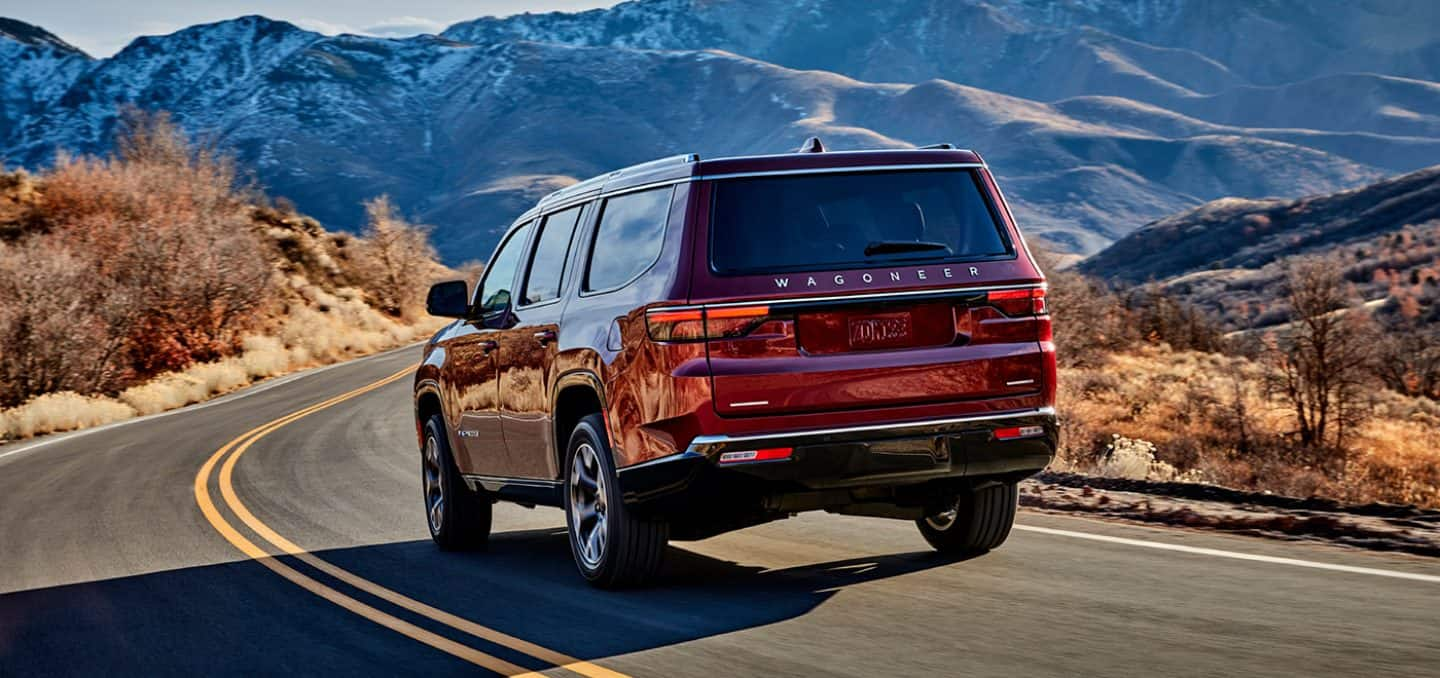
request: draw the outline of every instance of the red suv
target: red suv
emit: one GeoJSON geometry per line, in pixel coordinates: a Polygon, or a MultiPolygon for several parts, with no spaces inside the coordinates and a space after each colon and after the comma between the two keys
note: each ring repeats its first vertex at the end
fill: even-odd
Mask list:
{"type": "Polygon", "coordinates": [[[1056,450],[1056,366],[1044,280],[986,166],[976,153],[944,146],[910,150],[824,152],[814,140],[795,154],[701,160],[694,155],[658,160],[598,176],[551,194],[517,220],[502,239],[473,295],[462,280],[437,284],[429,292],[429,312],[457,319],[429,340],[415,380],[414,400],[429,526],[436,544],[447,549],[479,546],[487,540],[494,500],[565,508],[574,560],[586,580],[605,587],[640,583],[657,570],[668,539],[698,539],[811,510],[914,520],[927,542],[944,553],[980,553],[1004,542],[1015,518],[1018,481],[1046,467],[1056,450]]]}

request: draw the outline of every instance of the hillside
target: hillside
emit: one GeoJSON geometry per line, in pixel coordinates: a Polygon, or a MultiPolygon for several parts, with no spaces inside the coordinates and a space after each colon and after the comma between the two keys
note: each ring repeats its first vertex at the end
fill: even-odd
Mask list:
{"type": "Polygon", "coordinates": [[[1169,297],[1201,305],[1223,318],[1230,329],[1269,325],[1283,320],[1283,309],[1278,306],[1282,265],[1293,256],[1333,256],[1364,300],[1377,302],[1385,310],[1429,322],[1440,321],[1435,308],[1440,291],[1440,165],[1353,190],[1292,200],[1258,200],[1224,199],[1148,224],[1078,265],[1079,271],[1124,283],[1151,283],[1169,297]]]}
{"type": "Polygon", "coordinates": [[[38,28],[12,21],[0,33],[0,155],[9,166],[44,167],[59,149],[106,152],[120,105],[170,111],[186,131],[235,154],[265,188],[336,228],[358,229],[363,200],[388,193],[405,213],[436,225],[435,243],[450,263],[486,257],[502,228],[531,201],[556,186],[633,162],[686,151],[711,156],[790,150],[805,136],[818,135],[835,149],[896,147],[948,141],[980,151],[999,175],[1027,228],[1060,250],[1087,255],[1146,222],[1222,197],[1296,196],[1341,190],[1428,165],[1440,156],[1440,86],[1434,83],[1430,8],[1382,2],[1318,13],[1295,0],[1251,4],[1169,0],[1139,3],[931,2],[641,0],[591,12],[519,16],[458,24],[440,35],[398,39],[322,35],[255,15],[139,39],[110,59],[94,60],[38,28]],[[1236,35],[1208,30],[1218,16],[1228,16],[1236,35]],[[1263,34],[1283,60],[1245,40],[1263,34]]]}
{"type": "Polygon", "coordinates": [[[421,300],[430,281],[458,275],[436,263],[422,229],[398,219],[385,200],[370,202],[364,237],[328,231],[318,222],[239,184],[229,159],[192,149],[165,117],[128,117],[116,157],[69,157],[43,173],[0,172],[0,355],[0,440],[92,425],[197,402],[262,378],[404,344],[425,335],[440,323],[422,313],[421,300]]]}

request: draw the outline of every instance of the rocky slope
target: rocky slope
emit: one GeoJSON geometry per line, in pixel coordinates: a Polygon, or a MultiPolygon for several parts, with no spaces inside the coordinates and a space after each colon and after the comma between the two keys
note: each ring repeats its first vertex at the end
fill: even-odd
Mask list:
{"type": "Polygon", "coordinates": [[[1170,297],[1198,304],[1222,317],[1231,329],[1269,326],[1285,319],[1277,300],[1282,291],[1281,267],[1291,256],[1333,256],[1362,298],[1425,323],[1440,322],[1435,303],[1440,300],[1440,165],[1348,191],[1289,200],[1222,199],[1146,225],[1078,265],[1081,271],[1123,283],[1148,283],[1170,297]]]}
{"type": "Polygon", "coordinates": [[[1423,166],[1440,156],[1440,100],[1425,7],[1377,2],[1320,13],[1289,0],[1257,4],[1161,0],[1134,5],[1097,0],[1054,5],[1026,0],[871,3],[856,0],[758,1],[643,0],[592,12],[484,19],[455,26],[438,36],[392,39],[321,35],[255,15],[137,40],[112,58],[96,61],[35,27],[12,21],[0,26],[0,120],[0,156],[10,165],[44,166],[59,149],[105,151],[120,105],[170,110],[187,130],[236,153],[265,188],[340,228],[358,224],[360,200],[388,192],[409,213],[437,225],[436,242],[449,262],[486,257],[498,231],[531,200],[573,178],[680,151],[714,155],[787,151],[806,135],[820,134],[832,148],[874,148],[949,141],[981,151],[1003,181],[1027,226],[1065,251],[1091,253],[1141,224],[1221,196],[1289,196],[1336,191],[1423,166]],[[1274,52],[1311,56],[1278,61],[1208,27],[1228,6],[1235,26],[1270,27],[1274,52]]]}

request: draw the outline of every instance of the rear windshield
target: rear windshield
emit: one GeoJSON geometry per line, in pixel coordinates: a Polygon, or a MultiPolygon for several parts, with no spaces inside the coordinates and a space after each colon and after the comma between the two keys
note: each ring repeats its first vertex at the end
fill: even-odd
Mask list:
{"type": "Polygon", "coordinates": [[[721,274],[737,274],[840,269],[928,262],[963,261],[1011,256],[1013,252],[974,172],[962,169],[758,177],[715,181],[710,244],[712,270],[721,274]]]}

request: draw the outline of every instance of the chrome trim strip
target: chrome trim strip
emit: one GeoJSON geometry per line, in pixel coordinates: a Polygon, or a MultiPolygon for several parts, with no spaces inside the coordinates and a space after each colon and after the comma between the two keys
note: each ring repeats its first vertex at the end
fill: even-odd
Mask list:
{"type": "Polygon", "coordinates": [[[953,293],[998,291],[1018,289],[1047,288],[1047,283],[1025,283],[1021,284],[940,288],[886,292],[881,291],[859,294],[777,298],[756,298],[752,300],[703,304],[675,305],[659,306],[648,310],[654,312],[740,306],[752,306],[820,302],[884,299],[889,298],[906,298],[916,296],[938,296],[953,293]]]}
{"type": "Polygon", "coordinates": [[[771,404],[769,400],[758,400],[754,401],[734,402],[729,404],[730,407],[738,408],[760,406],[771,404]]]}
{"type": "Polygon", "coordinates": [[[761,440],[770,440],[805,437],[838,435],[876,431],[904,431],[909,429],[1037,416],[1054,416],[1055,407],[1043,407],[1030,410],[989,415],[976,415],[952,418],[877,424],[825,429],[815,429],[740,436],[712,435],[699,436],[692,440],[686,452],[698,452],[697,447],[761,440]]]}
{"type": "Polygon", "coordinates": [[[697,180],[716,180],[753,177],[864,172],[896,171],[940,169],[985,168],[985,163],[932,163],[928,164],[903,164],[854,166],[760,171],[705,175],[697,176],[697,180]]]}

